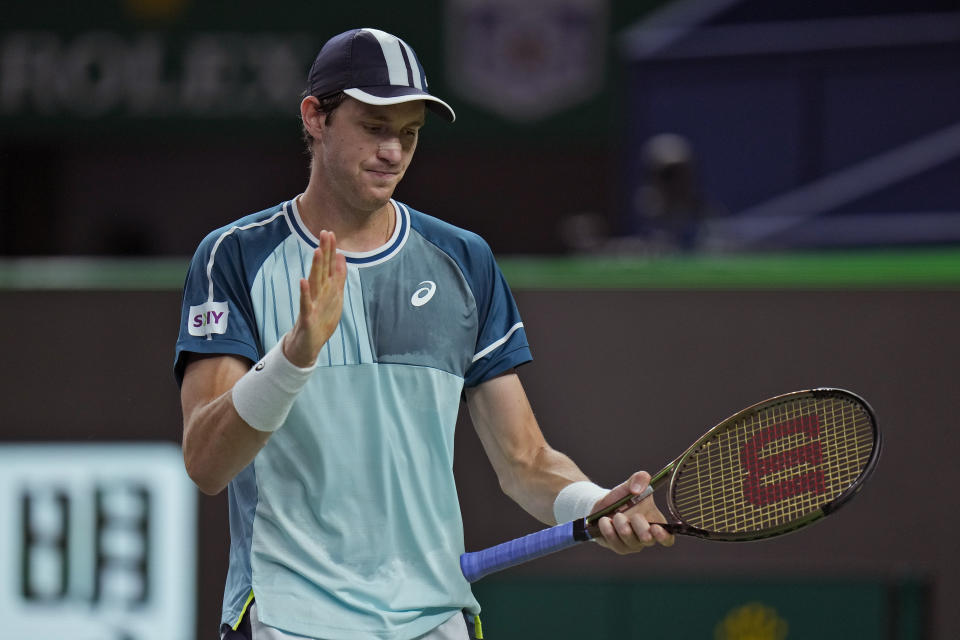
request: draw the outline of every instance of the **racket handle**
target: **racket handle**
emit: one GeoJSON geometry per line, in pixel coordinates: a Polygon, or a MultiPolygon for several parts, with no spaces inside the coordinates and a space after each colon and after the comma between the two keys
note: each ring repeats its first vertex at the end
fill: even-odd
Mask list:
{"type": "Polygon", "coordinates": [[[462,572],[468,582],[474,582],[487,575],[573,546],[590,538],[584,530],[584,520],[580,519],[551,527],[480,551],[465,553],[460,556],[460,564],[462,572]]]}

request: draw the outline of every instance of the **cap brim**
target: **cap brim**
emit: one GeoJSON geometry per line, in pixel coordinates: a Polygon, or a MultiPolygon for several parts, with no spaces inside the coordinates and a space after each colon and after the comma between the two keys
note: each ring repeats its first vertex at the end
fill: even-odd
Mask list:
{"type": "Polygon", "coordinates": [[[386,86],[382,87],[349,88],[342,91],[347,95],[361,102],[374,105],[387,105],[403,103],[418,100],[425,100],[426,106],[449,122],[454,122],[456,117],[452,108],[444,101],[432,95],[411,87],[386,86]]]}

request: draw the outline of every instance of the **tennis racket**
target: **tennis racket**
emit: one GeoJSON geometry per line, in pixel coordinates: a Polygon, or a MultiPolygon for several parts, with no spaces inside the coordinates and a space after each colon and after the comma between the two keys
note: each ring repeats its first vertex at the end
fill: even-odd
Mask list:
{"type": "Polygon", "coordinates": [[[719,423],[691,445],[684,453],[651,478],[650,486],[640,495],[630,495],[585,518],[551,527],[480,551],[461,554],[461,570],[470,583],[489,574],[561,550],[599,536],[598,519],[633,507],[670,479],[666,503],[673,522],[661,524],[668,532],[719,541],[751,541],[782,535],[810,525],[847,503],[861,488],[877,464],[881,448],[881,439],[874,412],[864,399],[848,391],[828,387],[782,394],[747,408],[719,423]]]}

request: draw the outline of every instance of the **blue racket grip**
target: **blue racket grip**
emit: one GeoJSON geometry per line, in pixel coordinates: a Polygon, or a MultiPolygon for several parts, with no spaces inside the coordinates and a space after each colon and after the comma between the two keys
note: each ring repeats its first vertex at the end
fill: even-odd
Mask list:
{"type": "Polygon", "coordinates": [[[460,556],[460,564],[462,572],[468,582],[474,582],[487,575],[576,545],[590,537],[584,534],[584,521],[582,520],[560,524],[480,551],[465,553],[460,556]]]}

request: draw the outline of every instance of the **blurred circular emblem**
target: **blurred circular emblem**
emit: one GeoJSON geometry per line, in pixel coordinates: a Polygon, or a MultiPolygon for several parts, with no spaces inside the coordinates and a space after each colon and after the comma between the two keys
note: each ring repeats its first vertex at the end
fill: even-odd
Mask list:
{"type": "Polygon", "coordinates": [[[606,0],[539,0],[535,2],[517,2],[513,0],[446,0],[446,23],[447,79],[453,89],[463,98],[513,121],[533,121],[542,119],[591,99],[598,91],[604,80],[608,21],[606,0]]]}
{"type": "Polygon", "coordinates": [[[716,625],[714,634],[715,640],[785,640],[788,632],[788,623],[780,617],[776,610],[761,603],[754,602],[744,605],[732,610],[716,625]]]}

